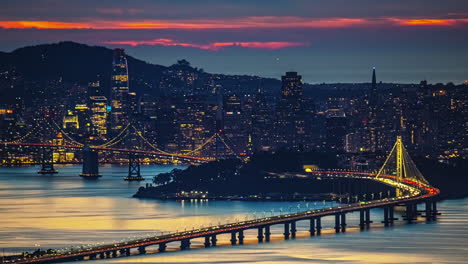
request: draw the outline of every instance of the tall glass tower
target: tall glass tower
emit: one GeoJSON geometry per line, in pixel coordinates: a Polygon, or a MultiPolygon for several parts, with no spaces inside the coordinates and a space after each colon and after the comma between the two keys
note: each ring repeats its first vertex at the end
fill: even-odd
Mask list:
{"type": "Polygon", "coordinates": [[[278,146],[287,148],[296,151],[303,151],[305,135],[305,123],[303,107],[303,100],[302,77],[295,72],[287,72],[282,78],[282,82],[281,99],[277,107],[277,115],[275,127],[276,127],[276,140],[275,144],[278,146]]]}
{"type": "Polygon", "coordinates": [[[111,87],[111,91],[110,104],[111,108],[110,123],[111,127],[110,129],[112,133],[116,133],[125,127],[128,122],[128,118],[129,100],[128,96],[129,92],[129,87],[128,68],[127,61],[124,49],[115,49],[114,52],[112,68],[111,87]]]}

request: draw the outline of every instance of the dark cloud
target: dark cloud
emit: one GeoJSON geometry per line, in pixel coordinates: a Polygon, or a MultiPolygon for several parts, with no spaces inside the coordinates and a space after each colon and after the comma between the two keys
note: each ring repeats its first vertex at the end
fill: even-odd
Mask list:
{"type": "Polygon", "coordinates": [[[70,40],[93,45],[121,46],[137,57],[156,63],[170,64],[183,57],[212,72],[241,73],[278,77],[286,70],[298,70],[309,82],[367,81],[368,69],[373,66],[378,66],[381,80],[415,82],[425,78],[431,81],[450,81],[461,82],[468,77],[468,1],[462,0],[284,0],[123,0],[84,0],[76,1],[54,0],[3,0],[0,12],[0,25],[9,26],[13,29],[0,29],[0,50],[10,51],[21,46],[70,40]],[[102,29],[61,29],[59,28],[89,27],[102,29]],[[143,26],[149,27],[166,27],[163,29],[138,29],[143,26]],[[136,27],[136,29],[104,29],[109,27],[116,28],[136,27]],[[124,43],[143,44],[133,47],[124,43]],[[30,25],[41,27],[45,29],[32,29],[30,25]],[[216,43],[221,43],[222,48],[214,48],[216,43]],[[228,28],[235,24],[239,28],[228,28]],[[19,30],[13,27],[26,27],[19,30]],[[30,24],[20,24],[25,21],[30,24]]]}
{"type": "Polygon", "coordinates": [[[78,1],[56,0],[7,0],[2,2],[0,13],[1,19],[77,19],[94,17],[107,18],[145,18],[149,19],[182,18],[230,17],[249,16],[298,16],[322,18],[327,17],[386,17],[390,16],[405,17],[424,17],[445,18],[453,14],[468,14],[468,2],[464,0],[378,0],[293,0],[210,0],[136,0],[132,1],[122,0],[82,0],[78,1]]]}

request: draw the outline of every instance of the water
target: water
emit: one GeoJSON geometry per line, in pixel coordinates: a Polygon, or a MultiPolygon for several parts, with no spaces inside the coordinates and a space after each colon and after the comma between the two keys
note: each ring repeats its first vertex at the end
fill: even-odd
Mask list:
{"type": "MultiPolygon", "coordinates": [[[[122,180],[127,172],[127,166],[108,165],[101,168],[102,178],[95,181],[84,180],[78,177],[81,167],[76,165],[58,166],[60,173],[56,175],[36,175],[37,167],[15,168],[0,168],[0,247],[7,255],[37,248],[42,249],[117,241],[126,238],[193,228],[265,215],[278,214],[281,207],[284,212],[297,210],[322,206],[322,202],[315,203],[279,202],[252,202],[228,201],[190,202],[160,201],[131,198],[139,186],[146,183],[126,182],[122,180]]],[[[193,240],[193,250],[181,252],[176,250],[178,243],[168,244],[170,252],[163,254],[152,254],[156,248],[147,248],[150,254],[131,257],[81,262],[86,263],[327,263],[466,263],[468,249],[464,246],[468,240],[468,199],[442,201],[438,206],[442,214],[437,222],[427,223],[423,221],[410,225],[399,223],[393,228],[385,228],[379,223],[382,217],[380,210],[373,210],[371,217],[375,222],[369,231],[361,232],[356,229],[358,214],[351,214],[347,216],[349,230],[346,234],[332,234],[333,218],[324,218],[322,225],[327,229],[321,237],[309,238],[308,233],[308,222],[298,222],[298,239],[287,241],[281,240],[282,226],[272,227],[272,243],[257,244],[255,230],[246,231],[246,246],[226,246],[229,241],[228,235],[219,236],[220,248],[202,249],[202,240],[193,240]]],[[[147,183],[154,174],[172,170],[174,166],[152,166],[141,167],[147,183]]]]}

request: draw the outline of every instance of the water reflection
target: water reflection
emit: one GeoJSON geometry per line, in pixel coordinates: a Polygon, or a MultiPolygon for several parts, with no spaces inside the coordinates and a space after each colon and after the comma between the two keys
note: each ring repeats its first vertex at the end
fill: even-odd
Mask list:
{"type": "MultiPolygon", "coordinates": [[[[0,168],[0,248],[4,248],[7,254],[31,249],[38,243],[42,249],[72,245],[117,241],[125,238],[201,227],[214,224],[254,218],[279,213],[281,207],[284,212],[296,210],[298,203],[270,202],[186,201],[182,202],[135,199],[130,197],[140,185],[149,182],[151,176],[175,168],[171,166],[144,166],[142,170],[148,181],[140,183],[129,183],[122,180],[127,172],[127,166],[107,165],[100,170],[104,177],[96,181],[87,181],[78,177],[80,166],[60,166],[58,175],[48,176],[36,174],[37,168],[0,168]]],[[[187,252],[170,252],[166,254],[152,254],[84,263],[272,263],[463,263],[468,256],[467,250],[464,245],[468,239],[468,200],[443,201],[439,206],[443,213],[437,223],[420,223],[412,225],[399,225],[389,230],[376,223],[370,230],[364,233],[350,227],[348,233],[336,235],[330,230],[320,237],[308,238],[308,222],[298,222],[298,239],[284,242],[281,236],[283,231],[281,226],[274,226],[271,231],[274,235],[271,243],[257,244],[255,230],[246,231],[246,246],[228,247],[229,236],[219,237],[220,248],[202,249],[203,240],[194,240],[192,244],[195,249],[187,252]]],[[[351,214],[347,217],[350,225],[357,224],[359,214],[351,214]]],[[[380,210],[373,210],[371,217],[378,223],[381,216],[380,210]]],[[[333,219],[323,219],[324,227],[333,227],[333,219]]],[[[168,251],[174,251],[180,244],[171,242],[168,251]]],[[[307,203],[301,203],[299,208],[305,208],[307,203]]],[[[150,253],[157,250],[149,248],[150,253]]]]}

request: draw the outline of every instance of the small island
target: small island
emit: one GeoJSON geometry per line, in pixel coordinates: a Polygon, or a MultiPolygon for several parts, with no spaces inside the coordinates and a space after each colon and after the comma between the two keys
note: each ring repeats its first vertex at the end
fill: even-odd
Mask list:
{"type": "MultiPolygon", "coordinates": [[[[274,154],[268,153],[260,153],[253,155],[249,161],[242,161],[238,159],[230,159],[215,161],[196,166],[190,166],[184,170],[175,169],[170,172],[156,175],[153,180],[153,184],[148,184],[144,187],[140,187],[134,197],[142,198],[180,200],[189,199],[237,200],[256,201],[265,201],[332,200],[352,194],[343,192],[331,181],[306,177],[284,177],[284,173],[304,175],[304,164],[310,164],[319,168],[339,168],[341,157],[335,153],[296,153],[284,151],[280,151],[274,154]]],[[[468,186],[468,179],[464,178],[463,170],[466,170],[466,160],[458,160],[453,164],[447,164],[423,158],[415,159],[422,171],[431,184],[440,188],[442,193],[442,198],[457,198],[468,197],[468,190],[462,186],[468,186]]],[[[376,193],[387,190],[378,184],[366,181],[361,183],[352,183],[362,185],[355,187],[354,196],[356,192],[363,193],[376,193]]]]}

